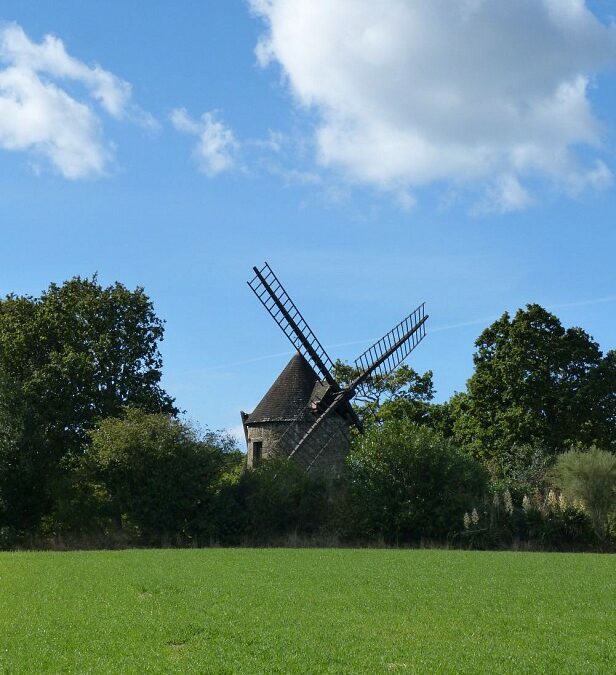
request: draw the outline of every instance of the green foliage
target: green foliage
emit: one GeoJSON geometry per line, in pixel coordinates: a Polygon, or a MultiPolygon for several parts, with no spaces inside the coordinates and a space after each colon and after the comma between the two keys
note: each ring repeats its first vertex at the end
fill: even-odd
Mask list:
{"type": "Polygon", "coordinates": [[[119,283],[103,288],[94,277],[88,280],[77,277],[60,286],[53,284],[39,297],[9,295],[0,301],[0,397],[4,427],[11,429],[12,445],[7,449],[5,436],[2,463],[0,467],[0,494],[6,495],[11,486],[15,493],[23,493],[23,499],[14,494],[5,499],[11,523],[19,529],[31,529],[52,504],[54,485],[62,491],[66,471],[62,463],[80,455],[87,440],[87,434],[98,419],[118,415],[124,406],[131,405],[153,412],[176,412],[172,400],[160,387],[162,360],[157,346],[163,336],[163,322],[155,316],[152,304],[141,288],[131,291],[119,283]]]}
{"type": "Polygon", "coordinates": [[[60,286],[53,284],[38,298],[10,295],[0,302],[0,367],[19,384],[26,401],[44,403],[43,412],[48,427],[47,435],[57,446],[58,454],[80,448],[95,420],[116,415],[124,406],[131,405],[150,411],[175,412],[170,398],[160,387],[162,360],[157,346],[163,335],[163,322],[155,316],[152,304],[141,288],[131,291],[119,283],[103,288],[95,278],[87,279],[76,277],[60,286]]]}
{"type": "MultiPolygon", "coordinates": [[[[544,494],[550,468],[565,447],[591,445],[616,450],[616,351],[605,355],[582,329],[564,329],[557,318],[535,304],[517,312],[512,320],[507,313],[478,337],[474,373],[465,392],[436,405],[431,371],[421,375],[404,364],[386,376],[373,375],[353,403],[368,433],[355,437],[346,477],[334,483],[309,475],[291,461],[267,461],[255,471],[244,471],[244,457],[228,439],[216,433],[202,433],[174,418],[178,411],[160,385],[162,361],[158,348],[164,328],[142,288],[131,292],[120,283],[103,288],[97,280],[77,277],[60,286],[52,284],[39,298],[10,295],[0,301],[0,545],[24,541],[24,535],[61,536],[121,533],[130,542],[191,541],[195,543],[268,543],[292,536],[309,537],[333,534],[359,539],[404,543],[426,538],[442,540],[457,531],[465,544],[495,546],[519,541],[557,547],[596,545],[590,522],[607,546],[614,491],[613,455],[596,451],[564,455],[553,473],[566,496],[586,503],[585,511],[571,505],[558,509],[537,503],[523,510],[522,496],[544,494]],[[507,492],[516,504],[507,513],[480,499],[486,488],[486,468],[490,472],[492,492],[507,492]],[[462,516],[475,505],[479,524],[461,529],[462,516]]],[[[351,366],[337,361],[334,375],[345,386],[360,374],[351,366]]]]}
{"type": "Polygon", "coordinates": [[[214,502],[224,473],[232,464],[224,452],[229,449],[227,440],[212,432],[200,433],[192,426],[163,413],[148,413],[135,409],[128,409],[122,418],[107,418],[90,434],[91,444],[84,461],[91,475],[104,489],[107,505],[117,524],[133,525],[146,537],[182,537],[186,539],[197,534],[212,534],[214,502]]]}
{"type": "Polygon", "coordinates": [[[527,444],[525,445],[515,445],[503,451],[497,456],[485,462],[492,478],[491,483],[494,490],[499,491],[509,490],[517,500],[521,501],[524,494],[531,494],[535,492],[544,490],[548,483],[548,473],[554,461],[553,454],[537,444],[527,444]]]}
{"type": "Polygon", "coordinates": [[[42,516],[49,509],[52,502],[51,487],[47,474],[49,466],[53,461],[53,451],[43,438],[43,430],[38,409],[24,399],[17,383],[0,367],[0,525],[16,535],[34,529],[42,516]]]}
{"type": "MultiPolygon", "coordinates": [[[[447,434],[450,426],[447,404],[438,405],[431,403],[434,396],[434,389],[431,370],[421,375],[404,363],[387,375],[374,374],[367,381],[353,400],[353,404],[364,425],[369,426],[388,420],[405,420],[419,424],[424,424],[447,434]]],[[[334,375],[339,383],[346,387],[361,374],[361,370],[338,360],[334,366],[334,375]]]]}
{"type": "Polygon", "coordinates": [[[383,402],[377,414],[380,422],[403,420],[429,427],[447,438],[451,438],[453,434],[453,421],[449,402],[439,404],[426,401],[409,400],[402,398],[393,398],[383,402]]]}
{"type": "Polygon", "coordinates": [[[555,483],[570,501],[577,500],[582,502],[591,519],[597,535],[604,541],[608,535],[609,531],[610,515],[616,515],[616,455],[612,453],[593,447],[587,451],[571,450],[560,456],[557,460],[552,474],[555,483]]]}
{"type": "MultiPolygon", "coordinates": [[[[393,398],[428,401],[433,398],[432,372],[428,371],[421,376],[408,365],[403,364],[387,375],[383,375],[376,373],[370,376],[354,400],[361,408],[365,407],[367,411],[372,408],[378,409],[384,401],[393,398]]],[[[349,386],[363,371],[338,359],[334,365],[333,374],[341,386],[349,386]]]]}
{"type": "Polygon", "coordinates": [[[616,356],[612,351],[604,357],[595,342],[580,328],[564,329],[557,317],[535,304],[518,311],[513,319],[506,313],[482,333],[476,342],[475,371],[468,383],[468,392],[452,398],[455,438],[466,449],[485,461],[497,463],[514,446],[532,445],[544,447],[551,454],[561,452],[572,443],[598,443],[608,447],[616,443],[616,356]]]}
{"type": "Polygon", "coordinates": [[[417,550],[232,549],[168,550],[0,554],[0,635],[0,671],[14,674],[58,673],[328,673],[610,673],[616,660],[616,613],[614,609],[615,557],[603,555],[417,550]]]}
{"type": "Polygon", "coordinates": [[[268,542],[290,535],[311,536],[321,531],[327,518],[329,497],[327,484],[321,476],[308,474],[294,462],[281,458],[272,458],[253,470],[243,472],[237,481],[221,493],[221,504],[224,509],[219,535],[222,541],[237,543],[243,540],[255,542],[268,542]],[[226,521],[230,520],[236,527],[231,529],[226,521]]]}
{"type": "Polygon", "coordinates": [[[566,500],[562,494],[558,495],[552,490],[544,491],[535,490],[530,498],[527,494],[520,498],[513,497],[508,489],[502,492],[494,492],[491,499],[475,506],[473,510],[465,513],[459,534],[454,541],[470,548],[499,548],[515,546],[527,546],[534,549],[577,550],[597,550],[598,541],[593,530],[591,522],[585,511],[575,504],[566,500]]]}
{"type": "Polygon", "coordinates": [[[585,512],[571,505],[559,509],[532,508],[525,512],[525,538],[536,545],[548,548],[558,548],[569,550],[574,546],[577,550],[592,549],[597,549],[597,540],[590,520],[585,512]]]}
{"type": "Polygon", "coordinates": [[[354,517],[366,536],[381,536],[388,542],[416,541],[422,538],[440,539],[457,529],[465,510],[486,488],[485,472],[473,459],[460,452],[451,442],[429,428],[415,425],[406,420],[388,422],[370,429],[364,436],[357,438],[348,460],[351,501],[355,504],[354,517]]]}

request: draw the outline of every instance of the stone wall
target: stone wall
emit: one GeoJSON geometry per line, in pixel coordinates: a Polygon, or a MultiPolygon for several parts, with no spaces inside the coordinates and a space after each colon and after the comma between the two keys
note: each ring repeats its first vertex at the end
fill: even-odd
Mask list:
{"type": "MultiPolygon", "coordinates": [[[[335,414],[329,416],[322,424],[314,435],[293,458],[299,464],[305,468],[310,464],[310,472],[340,475],[350,446],[348,425],[340,415],[335,414]],[[318,452],[317,459],[313,461],[318,452]]],[[[285,447],[285,443],[277,444],[288,427],[288,422],[270,422],[247,426],[248,444],[247,464],[250,469],[254,466],[253,453],[253,442],[262,442],[262,462],[276,454],[288,454],[292,448],[285,447]]],[[[298,425],[298,431],[301,436],[309,429],[312,423],[308,421],[298,425]]]]}

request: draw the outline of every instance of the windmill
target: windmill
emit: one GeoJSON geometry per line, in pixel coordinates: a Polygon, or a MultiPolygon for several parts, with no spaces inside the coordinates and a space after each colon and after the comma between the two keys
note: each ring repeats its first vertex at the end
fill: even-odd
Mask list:
{"type": "Polygon", "coordinates": [[[352,400],[374,374],[386,375],[394,370],[426,336],[425,325],[428,318],[423,303],[358,357],[354,363],[358,375],[349,385],[343,386],[333,377],[333,363],[320,342],[268,264],[266,262],[261,268],[253,267],[255,276],[247,283],[297,351],[295,355],[251,414],[241,413],[248,450],[248,466],[255,466],[263,459],[275,456],[284,456],[292,459],[308,470],[323,470],[336,473],[340,470],[349,448],[350,428],[354,426],[361,430],[361,423],[351,405],[352,400]]]}

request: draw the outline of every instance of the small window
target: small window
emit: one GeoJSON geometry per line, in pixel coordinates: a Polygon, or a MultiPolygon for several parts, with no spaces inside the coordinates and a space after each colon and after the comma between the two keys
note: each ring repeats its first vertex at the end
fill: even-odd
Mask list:
{"type": "Polygon", "coordinates": [[[262,441],[254,441],[252,444],[252,459],[253,467],[257,466],[260,462],[262,457],[262,441]]]}

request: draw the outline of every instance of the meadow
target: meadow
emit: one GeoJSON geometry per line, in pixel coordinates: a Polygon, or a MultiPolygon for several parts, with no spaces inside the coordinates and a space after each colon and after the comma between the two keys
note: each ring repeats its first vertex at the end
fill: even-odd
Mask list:
{"type": "Polygon", "coordinates": [[[91,552],[21,552],[0,554],[0,671],[13,673],[68,672],[108,673],[183,672],[221,673],[522,672],[612,672],[616,661],[616,557],[610,555],[422,550],[286,549],[194,549],[91,552]]]}

